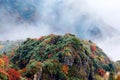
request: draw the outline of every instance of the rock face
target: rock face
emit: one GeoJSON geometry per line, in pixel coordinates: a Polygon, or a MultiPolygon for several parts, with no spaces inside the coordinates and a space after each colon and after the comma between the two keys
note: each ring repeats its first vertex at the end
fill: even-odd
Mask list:
{"type": "Polygon", "coordinates": [[[75,35],[70,34],[66,34],[62,36],[60,35],[56,35],[50,34],[52,35],[44,36],[43,36],[38,39],[31,39],[29,38],[25,41],[22,44],[16,51],[14,56],[12,57],[11,61],[18,66],[21,70],[25,70],[25,72],[21,74],[23,75],[21,76],[25,76],[28,78],[36,80],[99,80],[99,78],[103,77],[106,72],[107,71],[111,72],[109,73],[115,72],[115,68],[112,61],[108,58],[104,52],[94,43],[92,41],[82,40],[75,37],[75,35]]]}

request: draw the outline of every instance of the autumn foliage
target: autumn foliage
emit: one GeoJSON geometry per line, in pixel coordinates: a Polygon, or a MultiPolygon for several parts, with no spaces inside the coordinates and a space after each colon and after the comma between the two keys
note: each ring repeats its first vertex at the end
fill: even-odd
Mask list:
{"type": "Polygon", "coordinates": [[[1,73],[7,76],[9,76],[9,74],[2,68],[0,68],[0,75],[1,73]]]}
{"type": "Polygon", "coordinates": [[[0,67],[4,67],[4,63],[5,64],[3,60],[3,59],[0,58],[0,67]]]}
{"type": "Polygon", "coordinates": [[[96,45],[91,45],[91,51],[96,51],[97,49],[96,50],[96,45]]]}
{"type": "Polygon", "coordinates": [[[9,65],[9,60],[8,56],[4,55],[3,54],[2,59],[5,63],[5,67],[8,67],[9,65]]]}
{"type": "Polygon", "coordinates": [[[107,72],[103,69],[98,69],[97,71],[99,75],[104,76],[104,74],[107,72]]]}
{"type": "Polygon", "coordinates": [[[17,70],[10,68],[10,66],[8,65],[10,65],[8,56],[4,55],[2,55],[2,57],[0,59],[0,74],[1,74],[5,75],[3,77],[7,76],[8,78],[8,80],[20,80],[20,76],[21,76],[19,72],[17,70]]]}
{"type": "Polygon", "coordinates": [[[20,78],[20,74],[17,70],[13,69],[10,68],[8,71],[9,76],[9,80],[19,80],[20,78]]]}
{"type": "MultiPolygon", "coordinates": [[[[61,35],[56,35],[50,34],[52,35],[44,36],[39,37],[41,38],[37,38],[33,39],[29,38],[25,41],[18,47],[9,54],[9,57],[4,54],[1,57],[0,55],[0,80],[102,80],[103,77],[107,80],[108,76],[107,71],[115,73],[115,68],[113,63],[102,50],[98,47],[93,42],[89,41],[85,41],[75,37],[76,36],[71,34],[61,35]],[[1,76],[5,75],[2,78],[1,76]]],[[[120,79],[118,75],[118,80],[120,79]]]]}
{"type": "Polygon", "coordinates": [[[68,74],[69,67],[67,66],[69,65],[63,65],[62,68],[63,73],[68,74]]]}

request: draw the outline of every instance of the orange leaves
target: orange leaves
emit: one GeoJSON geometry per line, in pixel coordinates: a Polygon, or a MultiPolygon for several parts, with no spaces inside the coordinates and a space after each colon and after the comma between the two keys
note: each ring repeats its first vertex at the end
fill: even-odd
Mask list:
{"type": "Polygon", "coordinates": [[[0,58],[0,67],[4,67],[4,63],[5,64],[3,60],[3,59],[0,58]]]}
{"type": "Polygon", "coordinates": [[[97,71],[99,75],[104,76],[104,74],[107,72],[103,69],[98,69],[97,71]]]}
{"type": "Polygon", "coordinates": [[[9,74],[2,68],[0,68],[0,73],[5,74],[7,76],[9,76],[9,74]]]}
{"type": "Polygon", "coordinates": [[[69,67],[67,66],[69,65],[63,65],[62,68],[63,73],[68,74],[69,67]]]}
{"type": "Polygon", "coordinates": [[[8,71],[9,76],[9,80],[19,80],[20,78],[20,73],[19,72],[15,70],[10,68],[8,71]]]}
{"type": "Polygon", "coordinates": [[[6,70],[6,59],[3,55],[1,59],[0,57],[0,74],[1,74],[5,75],[3,76],[6,77],[4,76],[9,77],[9,75],[6,70]]]}
{"type": "Polygon", "coordinates": [[[120,80],[120,73],[118,72],[116,76],[116,80],[120,80]]]}
{"type": "Polygon", "coordinates": [[[4,55],[3,55],[1,59],[0,57],[0,73],[4,74],[4,75],[8,76],[9,80],[19,80],[20,79],[20,75],[18,71],[15,70],[10,68],[9,65],[9,60],[8,56],[4,55]]]}
{"type": "Polygon", "coordinates": [[[5,63],[5,66],[8,67],[9,65],[9,60],[8,56],[4,55],[3,54],[2,59],[5,63]]]}
{"type": "Polygon", "coordinates": [[[96,51],[96,45],[92,45],[90,46],[91,50],[92,51],[96,51]]]}

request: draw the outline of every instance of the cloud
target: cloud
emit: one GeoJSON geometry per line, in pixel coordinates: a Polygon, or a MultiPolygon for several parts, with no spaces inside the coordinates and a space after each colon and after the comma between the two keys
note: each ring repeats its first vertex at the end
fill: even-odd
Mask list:
{"type": "MultiPolygon", "coordinates": [[[[18,31],[23,33],[25,35],[22,35],[24,38],[33,36],[29,34],[29,35],[26,33],[31,33],[32,28],[34,27],[36,30],[37,31],[37,28],[41,28],[40,33],[44,27],[47,30],[44,32],[49,33],[56,33],[60,34],[64,33],[68,33],[68,32],[76,34],[76,22],[78,22],[79,18],[80,17],[86,15],[86,14],[85,10],[81,7],[82,5],[83,7],[82,2],[81,5],[80,7],[79,3],[82,1],[78,1],[76,2],[72,0],[67,1],[61,0],[49,0],[51,1],[45,0],[40,0],[36,1],[32,0],[22,0],[24,1],[18,0],[14,0],[10,1],[6,0],[2,0],[1,3],[2,4],[0,10],[2,13],[0,15],[0,21],[1,29],[0,33],[7,36],[8,37],[3,38],[3,36],[0,36],[2,40],[3,39],[9,39],[10,36],[15,35],[16,35],[16,37],[13,37],[13,39],[17,39],[17,36],[19,37],[21,36],[13,33],[17,31],[18,31]],[[27,23],[27,30],[24,32],[23,32],[24,26],[25,28],[27,23]],[[49,30],[48,31],[48,27],[43,26],[43,24],[49,26],[49,30]],[[68,29],[69,27],[69,31],[68,29]],[[20,28],[21,27],[23,28],[20,28]]],[[[36,32],[36,34],[39,33],[39,32],[36,32]]],[[[34,36],[36,36],[35,34],[34,36]]],[[[11,37],[10,39],[12,39],[11,37]]]]}
{"type": "Polygon", "coordinates": [[[120,40],[119,42],[120,38],[119,35],[117,35],[113,37],[104,41],[101,41],[97,42],[100,47],[102,48],[105,53],[107,53],[107,54],[111,59],[115,61],[120,59],[120,57],[118,56],[120,56],[119,52],[120,46],[120,40]]]}
{"type": "Polygon", "coordinates": [[[120,14],[119,16],[120,12],[120,0],[94,0],[88,1],[90,0],[85,0],[86,4],[90,7],[89,8],[94,16],[94,14],[97,14],[99,16],[101,16],[99,17],[105,21],[105,23],[106,23],[112,26],[120,31],[120,27],[119,29],[120,25],[119,23],[120,19],[120,14]]]}

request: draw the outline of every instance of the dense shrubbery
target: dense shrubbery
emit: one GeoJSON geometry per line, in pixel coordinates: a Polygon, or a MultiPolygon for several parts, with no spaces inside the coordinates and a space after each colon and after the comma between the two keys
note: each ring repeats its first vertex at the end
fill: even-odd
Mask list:
{"type": "Polygon", "coordinates": [[[75,37],[75,35],[69,34],[63,35],[65,36],[55,35],[52,34],[47,36],[42,36],[41,38],[37,39],[31,39],[29,38],[25,41],[23,43],[16,51],[14,56],[11,60],[14,64],[19,65],[17,66],[21,69],[25,69],[26,67],[26,72],[22,75],[24,76],[33,79],[35,75],[41,79],[44,80],[54,80],[58,79],[63,80],[72,79],[70,80],[76,79],[80,80],[95,79],[95,75],[98,75],[102,77],[106,72],[107,71],[111,72],[115,72],[114,64],[113,66],[112,64],[113,62],[107,57],[101,49],[96,46],[93,42],[81,40],[75,37]],[[36,67],[37,63],[40,63],[38,67],[36,67]]]}
{"type": "Polygon", "coordinates": [[[81,40],[75,37],[75,35],[69,34],[65,34],[64,36],[56,35],[50,34],[52,35],[44,36],[43,36],[37,39],[32,39],[28,38],[27,40],[23,42],[21,46],[13,52],[12,51],[12,56],[10,56],[10,61],[12,62],[9,62],[8,58],[4,58],[0,59],[0,78],[2,78],[3,80],[8,80],[6,79],[13,80],[100,80],[105,77],[106,78],[108,71],[110,74],[110,79],[113,80],[115,71],[116,73],[116,69],[114,64],[113,63],[97,45],[96,47],[96,44],[90,41],[81,40]],[[13,77],[14,74],[16,74],[16,77],[13,77]],[[5,79],[1,76],[6,76],[5,79]],[[5,67],[5,68],[2,67],[6,66],[5,67]],[[12,74],[10,73],[11,71],[12,73],[12,74]],[[9,63],[4,63],[7,62],[9,63]]]}

